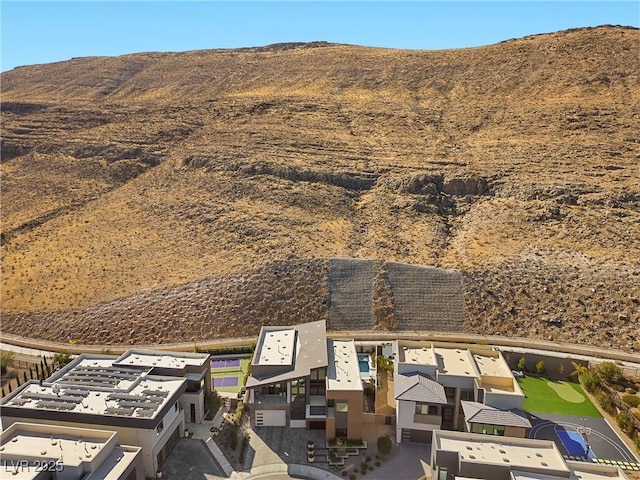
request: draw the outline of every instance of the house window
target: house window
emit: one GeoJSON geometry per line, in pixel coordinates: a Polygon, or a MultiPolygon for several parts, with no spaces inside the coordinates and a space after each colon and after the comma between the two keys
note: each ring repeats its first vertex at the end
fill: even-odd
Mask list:
{"type": "Polygon", "coordinates": [[[446,397],[449,400],[454,400],[455,398],[455,388],[453,387],[446,387],[444,388],[446,397]]]}
{"type": "Polygon", "coordinates": [[[326,389],[326,379],[325,381],[326,373],[326,369],[318,369],[311,372],[310,377],[310,395],[325,395],[326,389]]]}
{"type": "MultiPolygon", "coordinates": [[[[416,414],[424,414],[422,415],[433,414],[429,412],[432,406],[428,404],[424,403],[416,402],[415,411],[416,414]]],[[[437,407],[433,406],[436,410],[437,413],[437,407]]]]}
{"type": "Polygon", "coordinates": [[[348,402],[340,401],[336,401],[335,404],[335,411],[337,412],[341,412],[343,413],[348,412],[348,402]]]}
{"type": "Polygon", "coordinates": [[[474,401],[474,391],[472,390],[468,390],[464,389],[466,390],[461,390],[461,394],[460,399],[464,401],[474,401]]]}
{"type": "Polygon", "coordinates": [[[163,422],[163,420],[161,420],[156,429],[157,430],[157,434],[160,434],[162,431],[164,427],[163,422]]]}
{"type": "Polygon", "coordinates": [[[302,378],[291,381],[291,399],[292,403],[298,397],[306,398],[306,378],[302,378]]]}

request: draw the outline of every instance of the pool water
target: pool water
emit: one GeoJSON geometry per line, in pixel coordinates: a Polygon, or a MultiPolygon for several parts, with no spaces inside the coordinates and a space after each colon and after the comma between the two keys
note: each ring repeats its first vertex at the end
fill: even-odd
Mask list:
{"type": "Polygon", "coordinates": [[[359,369],[361,373],[368,373],[370,372],[369,361],[369,355],[363,354],[362,355],[358,355],[358,357],[359,369]]]}

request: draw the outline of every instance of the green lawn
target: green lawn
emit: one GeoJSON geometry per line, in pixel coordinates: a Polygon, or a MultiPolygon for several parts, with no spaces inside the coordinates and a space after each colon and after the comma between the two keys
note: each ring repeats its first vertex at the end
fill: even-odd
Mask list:
{"type": "Polygon", "coordinates": [[[227,387],[215,387],[215,390],[224,392],[233,393],[239,392],[242,386],[242,381],[249,367],[251,360],[250,356],[245,358],[240,358],[240,367],[232,367],[211,369],[211,375],[212,379],[216,378],[238,376],[239,378],[237,386],[227,387]]]}
{"type": "Polygon", "coordinates": [[[578,383],[554,380],[543,377],[526,376],[517,380],[525,396],[524,406],[525,412],[539,412],[587,417],[603,417],[598,410],[589,399],[578,383]]]}

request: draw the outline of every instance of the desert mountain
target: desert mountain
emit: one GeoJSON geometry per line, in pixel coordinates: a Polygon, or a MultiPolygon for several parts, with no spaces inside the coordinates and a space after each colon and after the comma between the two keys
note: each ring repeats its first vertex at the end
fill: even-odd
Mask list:
{"type": "MultiPolygon", "coordinates": [[[[6,332],[52,339],[99,343],[145,343],[252,334],[264,323],[294,323],[327,317],[327,274],[331,257],[371,258],[379,293],[384,290],[386,262],[440,267],[461,272],[466,312],[464,331],[561,340],[640,351],[640,35],[635,28],[605,26],[526,37],[479,48],[437,51],[407,51],[322,43],[284,44],[248,49],[136,54],[112,58],[94,57],[17,68],[2,74],[2,329],[6,332]]],[[[393,291],[372,302],[394,314],[393,291]]],[[[404,328],[396,323],[378,324],[374,317],[373,328],[404,328]]]]}

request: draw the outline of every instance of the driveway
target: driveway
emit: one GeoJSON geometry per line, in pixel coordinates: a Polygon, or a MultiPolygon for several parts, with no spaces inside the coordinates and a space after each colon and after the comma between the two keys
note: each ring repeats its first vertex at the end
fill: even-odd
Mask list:
{"type": "Polygon", "coordinates": [[[225,478],[224,473],[213,459],[210,452],[202,440],[191,439],[187,438],[181,438],[176,445],[161,468],[163,475],[163,479],[176,480],[217,480],[225,478]]]}
{"type": "Polygon", "coordinates": [[[406,443],[402,443],[395,448],[399,449],[398,455],[392,460],[361,477],[364,480],[387,480],[391,479],[398,480],[418,480],[425,475],[421,460],[428,464],[431,453],[431,444],[406,443]]]}

